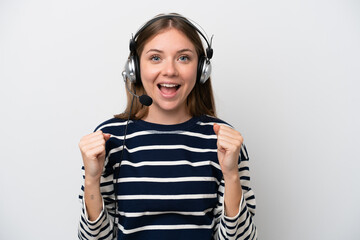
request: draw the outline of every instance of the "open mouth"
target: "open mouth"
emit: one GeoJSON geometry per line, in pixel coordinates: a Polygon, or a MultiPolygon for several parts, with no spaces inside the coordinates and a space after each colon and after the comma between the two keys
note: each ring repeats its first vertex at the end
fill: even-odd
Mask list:
{"type": "Polygon", "coordinates": [[[180,87],[180,85],[176,84],[162,83],[157,85],[159,89],[162,93],[166,95],[170,95],[176,93],[176,92],[180,87]]]}

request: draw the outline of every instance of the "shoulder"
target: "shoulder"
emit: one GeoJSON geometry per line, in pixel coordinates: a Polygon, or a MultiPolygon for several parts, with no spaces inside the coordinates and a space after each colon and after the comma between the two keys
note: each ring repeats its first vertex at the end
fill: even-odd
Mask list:
{"type": "Polygon", "coordinates": [[[228,126],[232,128],[233,127],[223,120],[219,118],[207,115],[202,115],[198,117],[197,116],[195,126],[197,126],[192,129],[192,131],[197,132],[202,134],[211,135],[214,137],[216,136],[213,128],[214,126],[214,124],[224,125],[228,126]]]}
{"type": "Polygon", "coordinates": [[[127,121],[122,119],[116,118],[112,118],[105,121],[100,124],[95,128],[94,132],[100,130],[106,133],[110,133],[113,134],[113,132],[118,130],[121,129],[122,129],[126,126],[127,122],[127,121]]]}

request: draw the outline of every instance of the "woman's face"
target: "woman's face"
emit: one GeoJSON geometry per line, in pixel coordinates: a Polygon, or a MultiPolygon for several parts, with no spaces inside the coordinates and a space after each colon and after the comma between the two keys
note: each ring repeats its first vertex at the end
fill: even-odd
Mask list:
{"type": "Polygon", "coordinates": [[[166,113],[187,114],[187,110],[186,101],[189,94],[195,85],[196,81],[198,58],[194,44],[180,31],[173,28],[169,28],[151,38],[144,46],[140,59],[141,79],[147,94],[153,99],[153,103],[148,110],[154,113],[166,113]]]}

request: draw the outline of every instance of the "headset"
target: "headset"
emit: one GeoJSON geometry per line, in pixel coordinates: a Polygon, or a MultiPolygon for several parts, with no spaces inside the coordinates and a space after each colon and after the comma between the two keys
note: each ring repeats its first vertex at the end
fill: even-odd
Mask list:
{"type": "Polygon", "coordinates": [[[125,82],[126,78],[132,83],[137,83],[141,81],[140,72],[140,66],[139,57],[136,51],[136,44],[137,38],[142,32],[145,29],[155,22],[161,19],[168,18],[168,19],[177,18],[182,20],[191,27],[198,32],[198,33],[205,41],[207,45],[206,51],[206,55],[200,56],[199,57],[198,65],[197,70],[197,82],[203,84],[209,79],[212,69],[210,60],[213,55],[213,50],[211,46],[212,37],[210,43],[202,32],[192,23],[186,18],[180,15],[174,14],[165,14],[157,16],[150,20],[146,23],[135,33],[130,40],[129,48],[130,50],[130,56],[125,64],[123,75],[125,82]]]}

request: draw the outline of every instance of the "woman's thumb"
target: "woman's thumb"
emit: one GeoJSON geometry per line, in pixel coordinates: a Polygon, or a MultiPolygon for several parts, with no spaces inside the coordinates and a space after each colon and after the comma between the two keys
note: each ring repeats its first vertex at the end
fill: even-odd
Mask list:
{"type": "Polygon", "coordinates": [[[214,122],[213,129],[216,135],[218,135],[219,129],[220,129],[220,125],[219,125],[215,123],[214,122]]]}
{"type": "Polygon", "coordinates": [[[111,136],[111,134],[103,133],[103,136],[106,142],[111,136]]]}

